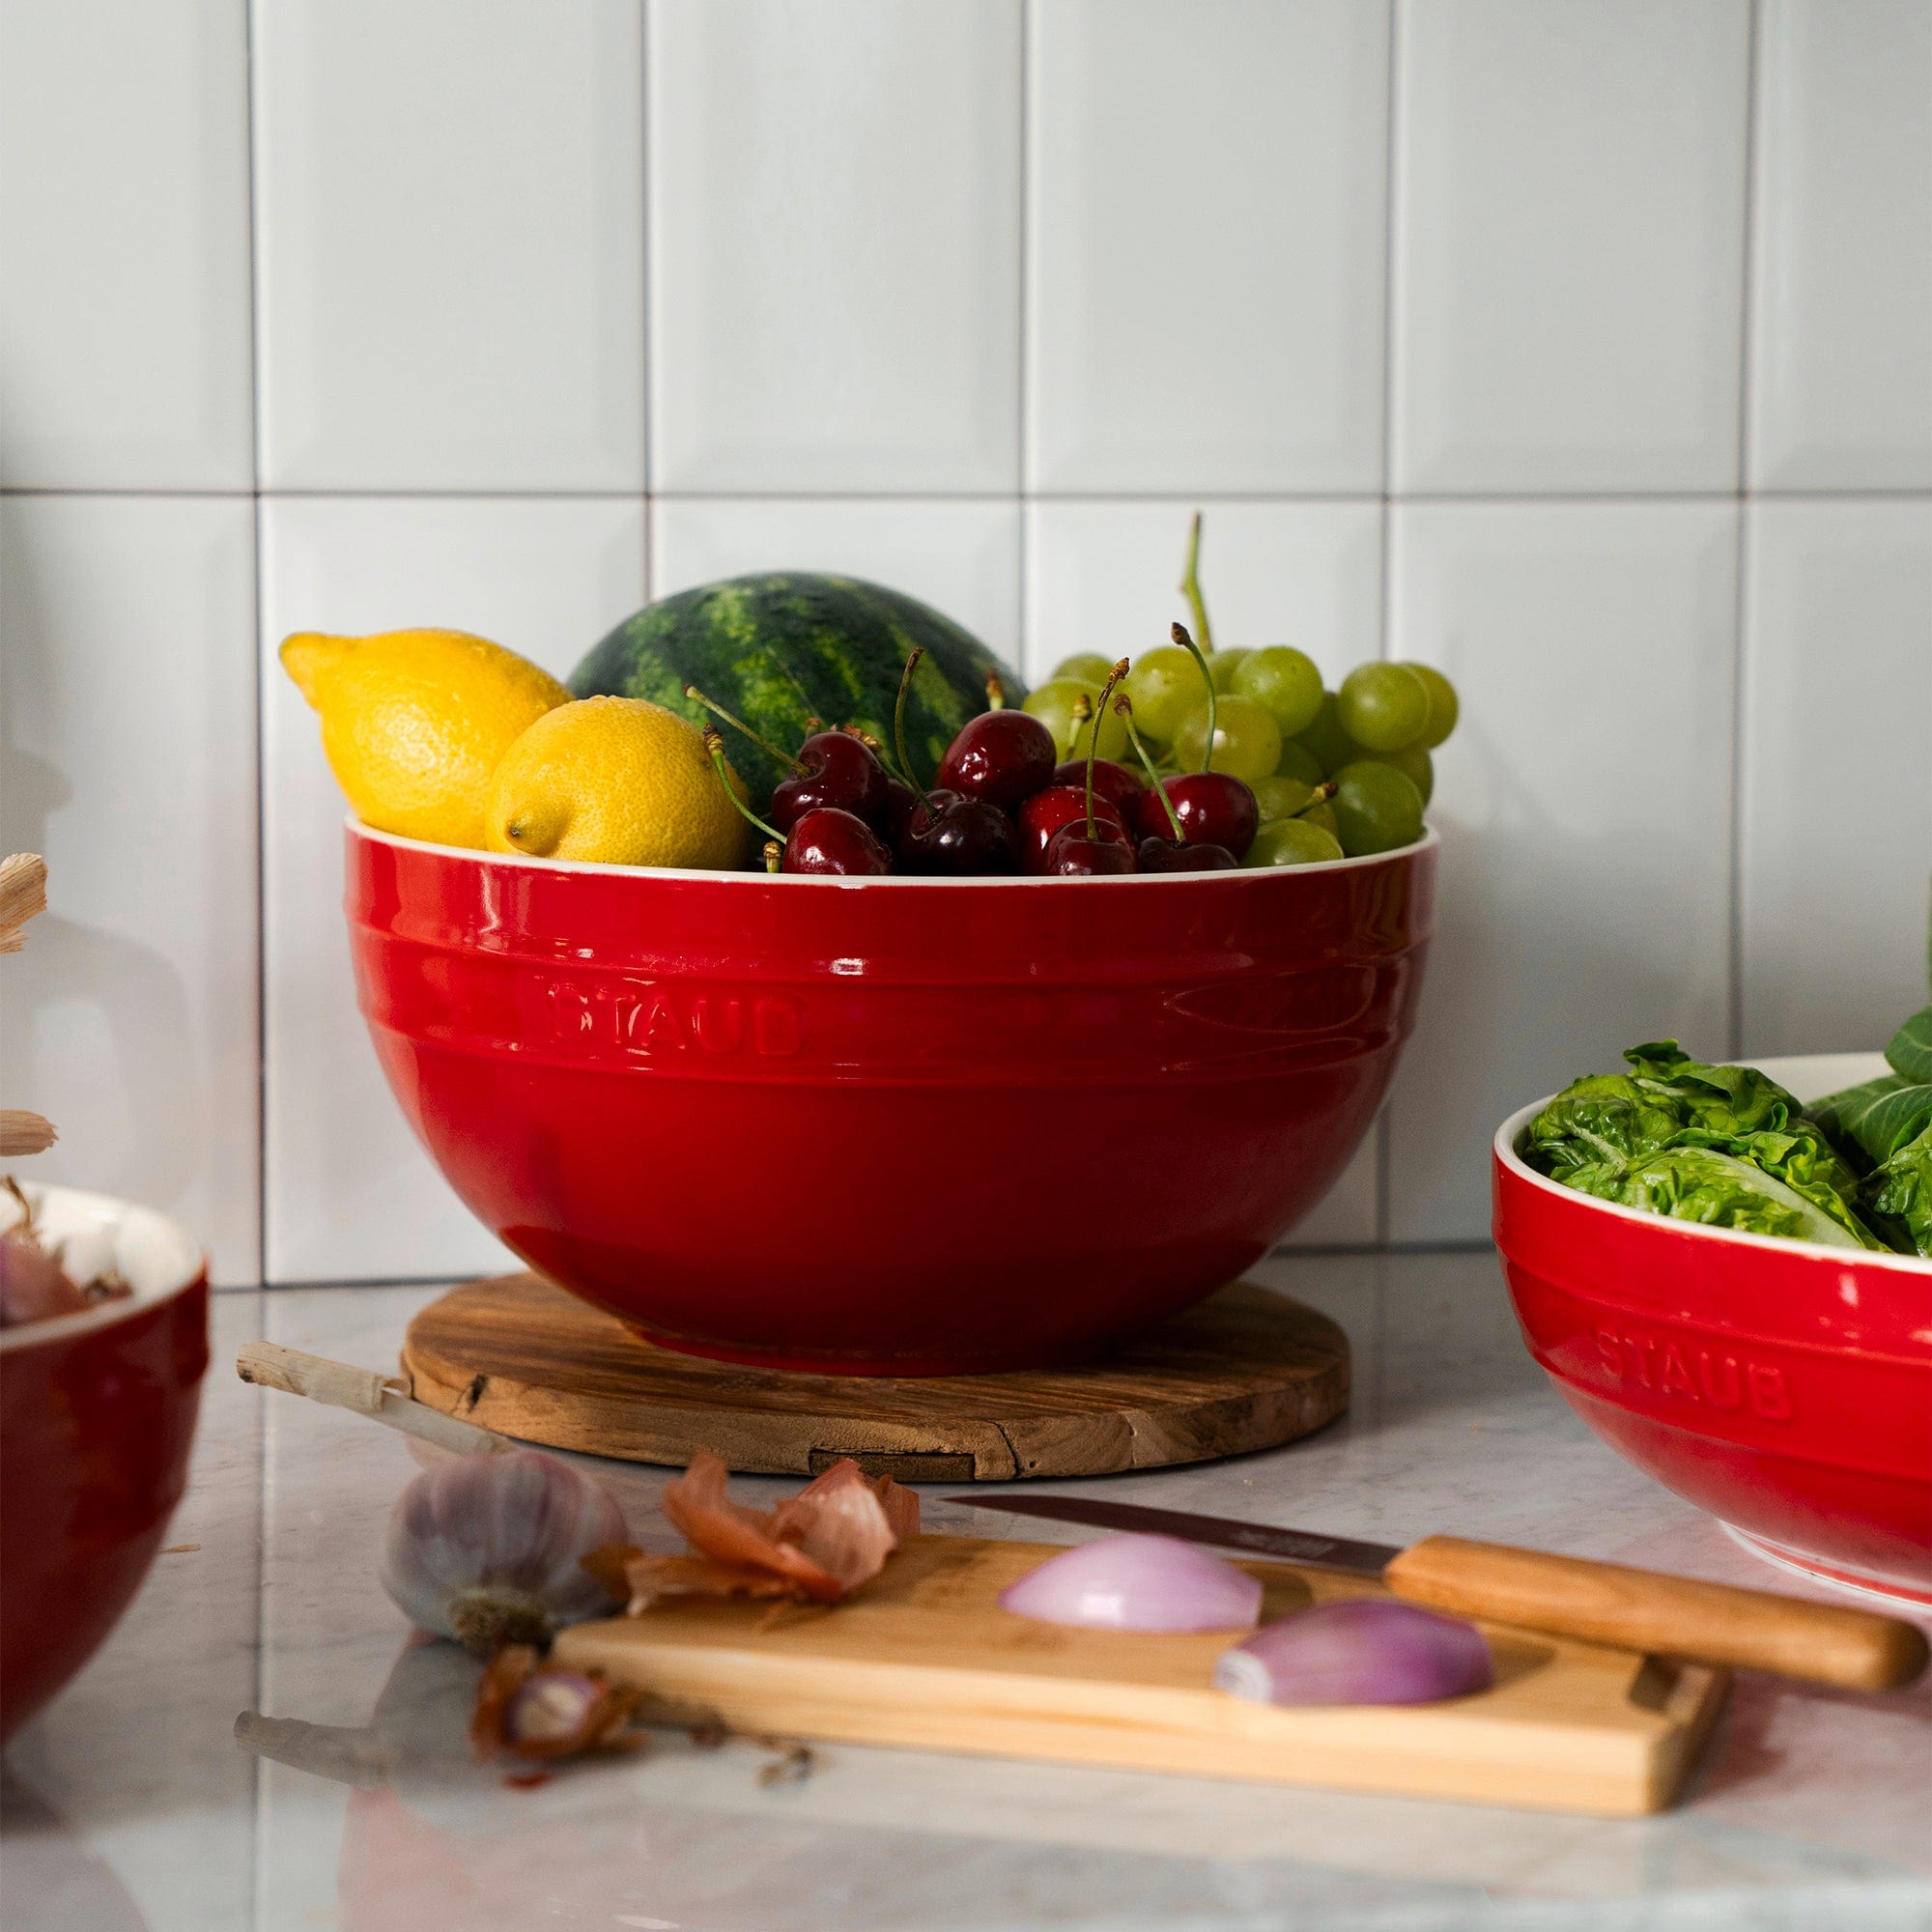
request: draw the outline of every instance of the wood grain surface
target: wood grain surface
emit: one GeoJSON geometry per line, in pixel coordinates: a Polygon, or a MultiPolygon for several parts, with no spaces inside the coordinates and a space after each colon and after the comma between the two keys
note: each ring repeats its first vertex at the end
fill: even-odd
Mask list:
{"type": "MultiPolygon", "coordinates": [[[[774,1612],[768,1604],[715,1599],[664,1601],[641,1615],[576,1625],[559,1634],[553,1655],[574,1668],[598,1667],[651,1693],[654,1718],[714,1717],[735,1731],[1420,1795],[1622,1817],[1653,1811],[1672,1803],[1719,1712],[1728,1679],[1724,1671],[1485,1624],[1496,1676],[1490,1691],[1429,1706],[1279,1709],[1241,1701],[1212,1688],[1212,1664],[1236,1634],[1172,1635],[1071,1629],[1030,1621],[998,1608],[998,1594],[1059,1546],[960,1537],[917,1536],[845,1604],[774,1612]]],[[[1338,1597],[1380,1593],[1375,1583],[1245,1558],[1236,1565],[1263,1579],[1266,1619],[1338,1597]]]]}
{"type": "Polygon", "coordinates": [[[1348,1338],[1327,1317],[1250,1284],[1236,1283],[1105,1359],[1079,1368],[958,1378],[841,1378],[748,1368],[670,1351],[643,1341],[615,1319],[526,1273],[458,1287],[411,1322],[401,1361],[416,1401],[522,1440],[610,1457],[683,1466],[698,1447],[713,1450],[735,1471],[812,1474],[843,1455],[902,1480],[950,1482],[1084,1475],[1192,1463],[1288,1443],[1324,1425],[1348,1406],[1348,1338]]]}

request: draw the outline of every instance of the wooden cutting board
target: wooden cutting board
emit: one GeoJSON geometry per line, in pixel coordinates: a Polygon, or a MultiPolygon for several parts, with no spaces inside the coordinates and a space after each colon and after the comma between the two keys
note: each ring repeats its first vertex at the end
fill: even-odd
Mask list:
{"type": "MultiPolygon", "coordinates": [[[[1431,1706],[1287,1710],[1245,1703],[1211,1688],[1212,1662],[1234,1637],[1079,1631],[1021,1619],[997,1607],[999,1591],[1063,1546],[924,1535],[908,1541],[880,1577],[837,1607],[786,1607],[716,1600],[660,1604],[640,1616],[576,1625],[556,1638],[554,1659],[644,1688],[661,1717],[713,1715],[734,1731],[1452,1799],[1610,1816],[1648,1814],[1671,1804],[1721,1708],[1727,1672],[1488,1625],[1497,1682],[1486,1694],[1431,1706]]],[[[1265,1585],[1264,1620],[1338,1597],[1381,1593],[1378,1584],[1280,1564],[1241,1561],[1265,1585]]]]}

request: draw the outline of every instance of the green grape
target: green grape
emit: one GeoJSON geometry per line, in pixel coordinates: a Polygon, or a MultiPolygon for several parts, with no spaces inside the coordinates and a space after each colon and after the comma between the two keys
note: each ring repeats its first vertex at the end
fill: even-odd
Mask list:
{"type": "Polygon", "coordinates": [[[1321,708],[1323,692],[1320,670],[1304,653],[1288,646],[1271,646],[1246,653],[1228,689],[1258,701],[1270,711],[1285,738],[1307,729],[1314,723],[1321,708]]]}
{"type": "Polygon", "coordinates": [[[1052,680],[1071,679],[1092,684],[1096,688],[1104,684],[1111,672],[1114,662],[1095,652],[1080,652],[1064,659],[1051,673],[1052,680]]]}
{"type": "Polygon", "coordinates": [[[1262,824],[1242,861],[1244,867],[1289,867],[1336,860],[1346,856],[1333,833],[1305,819],[1290,818],[1262,824]]]}
{"type": "MultiPolygon", "coordinates": [[[[1076,679],[1056,678],[1032,690],[1021,708],[1041,721],[1053,734],[1060,759],[1085,755],[1093,733],[1091,724],[1076,729],[1073,710],[1076,699],[1084,695],[1091,706],[1098,706],[1100,686],[1076,679]]],[[[1127,746],[1125,724],[1110,710],[1099,730],[1099,756],[1117,759],[1127,746]]]]}
{"type": "Polygon", "coordinates": [[[1284,738],[1277,775],[1301,780],[1311,785],[1321,781],[1324,774],[1320,760],[1302,744],[1295,740],[1284,738]]]}
{"type": "Polygon", "coordinates": [[[1369,761],[1384,763],[1401,772],[1415,785],[1424,805],[1428,805],[1433,794],[1434,780],[1433,763],[1430,753],[1418,742],[1395,752],[1365,753],[1362,756],[1369,761]]]}
{"type": "Polygon", "coordinates": [[[1380,752],[1399,750],[1418,741],[1430,718],[1430,690],[1413,670],[1404,665],[1374,662],[1358,666],[1347,675],[1337,695],[1338,720],[1349,736],[1367,750],[1380,752]]]}
{"type": "Polygon", "coordinates": [[[1335,826],[1332,805],[1326,801],[1310,807],[1314,784],[1293,777],[1277,775],[1254,782],[1251,787],[1255,793],[1261,820],[1264,824],[1294,816],[1321,826],[1333,833],[1335,826]]]}
{"type": "Polygon", "coordinates": [[[1403,668],[1411,670],[1423,683],[1429,697],[1428,719],[1420,737],[1420,744],[1429,751],[1438,747],[1450,736],[1459,719],[1460,707],[1458,696],[1451,681],[1434,667],[1411,661],[1405,661],[1403,668]]]}
{"type": "MultiPolygon", "coordinates": [[[[1273,775],[1280,756],[1280,733],[1270,714],[1253,700],[1232,696],[1219,700],[1212,769],[1237,777],[1249,782],[1273,775]]],[[[1201,770],[1207,746],[1208,713],[1204,706],[1185,717],[1174,738],[1172,750],[1176,761],[1182,771],[1201,770]]]]}
{"type": "Polygon", "coordinates": [[[1347,764],[1335,775],[1338,790],[1333,802],[1340,840],[1349,857],[1363,856],[1393,850],[1413,842],[1422,833],[1422,801],[1415,785],[1391,765],[1369,758],[1347,764]]]}
{"type": "Polygon", "coordinates": [[[1339,719],[1335,695],[1324,692],[1314,723],[1295,737],[1297,744],[1311,755],[1319,767],[1318,777],[1328,777],[1341,766],[1360,756],[1363,749],[1352,740],[1343,728],[1339,719]]]}
{"type": "Polygon", "coordinates": [[[1202,703],[1205,695],[1200,669],[1190,653],[1176,644],[1159,645],[1134,659],[1123,688],[1130,700],[1136,728],[1147,738],[1159,745],[1169,744],[1186,715],[1202,703]]]}
{"type": "Polygon", "coordinates": [[[1207,656],[1210,676],[1217,694],[1226,694],[1236,689],[1235,680],[1241,666],[1252,653],[1241,647],[1212,651],[1207,656]]]}

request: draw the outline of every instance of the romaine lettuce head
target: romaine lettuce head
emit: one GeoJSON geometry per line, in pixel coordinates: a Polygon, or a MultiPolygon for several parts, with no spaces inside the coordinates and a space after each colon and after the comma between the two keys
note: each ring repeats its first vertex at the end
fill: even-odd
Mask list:
{"type": "Polygon", "coordinates": [[[1853,1168],[1864,1176],[1858,1200],[1867,1219],[1892,1247],[1932,1256],[1932,1006],[1908,1018],[1888,1046],[1886,1056],[1893,1071],[1814,1103],[1807,1112],[1853,1168]]]}
{"type": "Polygon", "coordinates": [[[1899,1148],[1873,1171],[1864,1184],[1864,1199],[1870,1213],[1901,1225],[1912,1248],[1920,1256],[1932,1256],[1932,1124],[1926,1130],[1899,1148]]]}
{"type": "Polygon", "coordinates": [[[1750,1161],[1707,1146],[1672,1147],[1633,1161],[1576,1167],[1560,1177],[1565,1184],[1605,1200],[1672,1218],[1849,1248],[1878,1247],[1849,1214],[1842,1217],[1750,1161]]]}
{"type": "Polygon", "coordinates": [[[1695,1062],[1668,1038],[1628,1050],[1628,1075],[1585,1077],[1565,1089],[1529,1123],[1522,1152],[1527,1163],[1563,1184],[1659,1213],[1857,1247],[1882,1247],[1856,1211],[1860,1179],[1788,1092],[1756,1069],[1695,1062]],[[1716,1154],[1721,1165],[1700,1160],[1659,1161],[1664,1154],[1716,1154]],[[1773,1227],[1764,1223],[1795,1215],[1802,1226],[1773,1227]],[[1750,1175],[1776,1185],[1758,1186],[1750,1175]]]}

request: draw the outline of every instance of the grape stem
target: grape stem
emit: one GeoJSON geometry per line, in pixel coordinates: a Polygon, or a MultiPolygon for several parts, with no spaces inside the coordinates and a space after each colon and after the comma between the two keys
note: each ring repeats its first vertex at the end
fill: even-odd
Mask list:
{"type": "Polygon", "coordinates": [[[1212,770],[1212,759],[1218,732],[1217,716],[1217,695],[1210,670],[1200,647],[1184,626],[1176,621],[1171,628],[1171,636],[1174,642],[1190,653],[1199,668],[1208,691],[1208,733],[1201,770],[1205,773],[1212,770]]]}
{"type": "Polygon", "coordinates": [[[1301,818],[1318,805],[1336,795],[1339,786],[1332,781],[1324,781],[1312,789],[1310,798],[1303,805],[1288,815],[1293,818],[1301,818]]]}
{"type": "Polygon", "coordinates": [[[1114,698],[1114,709],[1123,722],[1132,747],[1147,772],[1151,786],[1161,801],[1176,843],[1185,843],[1185,836],[1172,800],[1169,796],[1132,719],[1130,698],[1124,692],[1114,698]]]}
{"type": "Polygon", "coordinates": [[[684,695],[727,723],[778,763],[801,774],[808,769],[797,756],[783,753],[735,716],[692,684],[684,686],[684,695]]]}
{"type": "Polygon", "coordinates": [[[983,680],[989,710],[999,710],[1007,707],[1007,694],[1004,682],[997,672],[989,671],[983,680]]]}
{"type": "Polygon", "coordinates": [[[782,853],[782,847],[776,838],[766,840],[762,848],[762,855],[767,872],[774,875],[780,872],[782,853]]]}
{"type": "Polygon", "coordinates": [[[725,762],[722,734],[714,728],[707,728],[703,734],[704,745],[725,795],[736,810],[755,829],[765,834],[769,840],[781,841],[781,837],[775,828],[753,812],[738,794],[725,762]]]}
{"type": "Polygon", "coordinates": [[[1188,602],[1195,628],[1203,649],[1210,652],[1213,648],[1210,627],[1199,580],[1198,566],[1203,528],[1203,514],[1197,510],[1192,520],[1185,570],[1179,588],[1188,602]]]}

